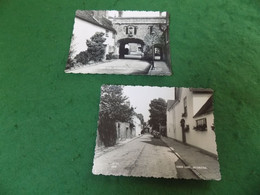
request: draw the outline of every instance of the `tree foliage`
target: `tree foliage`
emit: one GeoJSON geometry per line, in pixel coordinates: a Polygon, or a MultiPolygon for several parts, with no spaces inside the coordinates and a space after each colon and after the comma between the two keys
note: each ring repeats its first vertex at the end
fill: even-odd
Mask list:
{"type": "Polygon", "coordinates": [[[101,61],[104,57],[106,45],[104,43],[106,39],[106,38],[102,37],[104,36],[104,33],[102,32],[97,32],[89,39],[91,40],[86,40],[87,50],[81,52],[74,57],[76,58],[74,58],[77,63],[86,64],[90,61],[92,60],[95,62],[101,61]]]}
{"type": "Polygon", "coordinates": [[[77,63],[87,64],[89,61],[89,55],[87,51],[83,51],[81,52],[75,56],[75,59],[77,63]]]}
{"type": "Polygon", "coordinates": [[[144,59],[147,60],[152,60],[153,52],[152,53],[153,45],[163,45],[165,41],[165,38],[162,31],[161,30],[157,28],[153,28],[153,32],[152,34],[149,32],[145,35],[144,40],[145,43],[144,48],[144,59]]]}
{"type": "Polygon", "coordinates": [[[116,121],[125,122],[130,122],[132,117],[134,113],[133,109],[130,105],[127,97],[123,95],[123,87],[121,86],[103,85],[101,89],[100,109],[99,116],[99,122],[98,129],[101,140],[104,144],[106,146],[111,146],[115,144],[116,142],[116,137],[117,139],[115,124],[116,121]]]}
{"type": "Polygon", "coordinates": [[[152,129],[159,131],[159,124],[164,125],[166,125],[166,114],[167,104],[165,100],[161,98],[157,98],[159,99],[154,99],[150,102],[149,107],[150,105],[149,113],[150,111],[150,118],[148,122],[152,129]]]}
{"type": "Polygon", "coordinates": [[[138,116],[136,117],[140,120],[142,125],[144,124],[144,118],[142,114],[140,113],[135,115],[138,116]]]}
{"type": "Polygon", "coordinates": [[[104,58],[105,50],[106,45],[104,43],[106,40],[107,39],[103,37],[104,35],[104,33],[102,32],[97,32],[90,38],[91,39],[86,41],[86,45],[88,46],[87,52],[89,57],[89,61],[90,60],[96,61],[94,62],[100,61],[104,58]]]}

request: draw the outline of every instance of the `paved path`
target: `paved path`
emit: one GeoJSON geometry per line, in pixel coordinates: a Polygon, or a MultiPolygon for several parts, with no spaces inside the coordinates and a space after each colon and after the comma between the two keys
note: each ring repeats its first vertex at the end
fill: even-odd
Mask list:
{"type": "Polygon", "coordinates": [[[87,74],[85,73],[96,74],[141,74],[145,75],[147,74],[149,70],[151,65],[146,61],[135,59],[116,59],[118,60],[113,60],[102,63],[90,65],[87,65],[68,70],[65,70],[66,73],[80,73],[87,74]]]}
{"type": "Polygon", "coordinates": [[[219,166],[219,163],[217,159],[204,153],[199,149],[188,145],[183,144],[180,142],[176,141],[173,139],[165,137],[161,137],[161,138],[176,154],[180,156],[180,158],[184,161],[186,165],[184,166],[177,166],[177,169],[181,170],[182,169],[189,169],[191,168],[200,179],[211,180],[209,179],[220,180],[221,178],[219,166]]]}
{"type": "Polygon", "coordinates": [[[169,147],[159,139],[154,139],[150,134],[146,134],[113,150],[106,153],[101,156],[95,157],[94,161],[93,172],[94,174],[113,175],[136,176],[153,177],[177,178],[177,171],[174,163],[178,160],[177,156],[169,149],[169,147]]]}
{"type": "Polygon", "coordinates": [[[162,76],[166,75],[168,76],[172,75],[172,73],[170,69],[168,68],[167,64],[163,61],[154,61],[154,68],[149,70],[148,76],[149,75],[158,75],[162,76]]]}

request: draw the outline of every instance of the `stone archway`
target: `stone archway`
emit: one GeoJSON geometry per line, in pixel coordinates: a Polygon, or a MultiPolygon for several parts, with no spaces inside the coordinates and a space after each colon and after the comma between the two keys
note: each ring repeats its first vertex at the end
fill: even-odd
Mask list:
{"type": "Polygon", "coordinates": [[[135,38],[125,38],[117,41],[119,57],[121,59],[127,58],[131,58],[135,59],[140,57],[140,58],[142,57],[143,47],[145,45],[143,40],[135,38]]]}

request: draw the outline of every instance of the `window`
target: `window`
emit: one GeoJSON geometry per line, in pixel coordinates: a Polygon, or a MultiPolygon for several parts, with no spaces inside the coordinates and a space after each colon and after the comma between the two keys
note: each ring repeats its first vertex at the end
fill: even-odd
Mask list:
{"type": "Polygon", "coordinates": [[[128,34],[128,26],[125,26],[124,29],[125,29],[125,33],[128,34]]]}
{"type": "Polygon", "coordinates": [[[135,25],[134,30],[134,35],[138,34],[137,33],[137,27],[135,25]]]}
{"type": "Polygon", "coordinates": [[[196,127],[194,127],[195,130],[204,131],[208,130],[207,129],[207,122],[206,118],[204,118],[196,120],[196,127]]]}
{"type": "Polygon", "coordinates": [[[133,32],[134,28],[131,26],[129,27],[128,28],[128,33],[131,38],[133,36],[133,32]]]}
{"type": "Polygon", "coordinates": [[[183,100],[184,112],[182,115],[182,117],[187,117],[187,98],[186,96],[183,100]]]}
{"type": "Polygon", "coordinates": [[[153,26],[151,26],[147,27],[149,28],[150,34],[151,36],[153,33],[153,26]]]}

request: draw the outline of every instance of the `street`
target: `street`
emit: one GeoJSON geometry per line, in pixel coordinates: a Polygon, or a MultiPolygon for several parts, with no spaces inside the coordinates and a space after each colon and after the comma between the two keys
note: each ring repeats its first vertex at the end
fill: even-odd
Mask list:
{"type": "Polygon", "coordinates": [[[95,157],[94,162],[93,170],[93,174],[114,175],[134,176],[153,177],[176,178],[196,178],[189,169],[183,169],[177,172],[176,165],[183,165],[178,158],[162,140],[160,139],[153,138],[153,136],[149,134],[144,134],[144,135],[116,148],[116,146],[114,150],[106,152],[101,155],[95,157]]]}
{"type": "Polygon", "coordinates": [[[103,63],[97,64],[92,64],[79,67],[78,67],[74,69],[64,71],[67,73],[80,73],[87,74],[85,73],[96,74],[147,74],[149,70],[150,66],[150,64],[146,61],[141,60],[137,59],[115,59],[117,60],[108,61],[103,63]]]}

